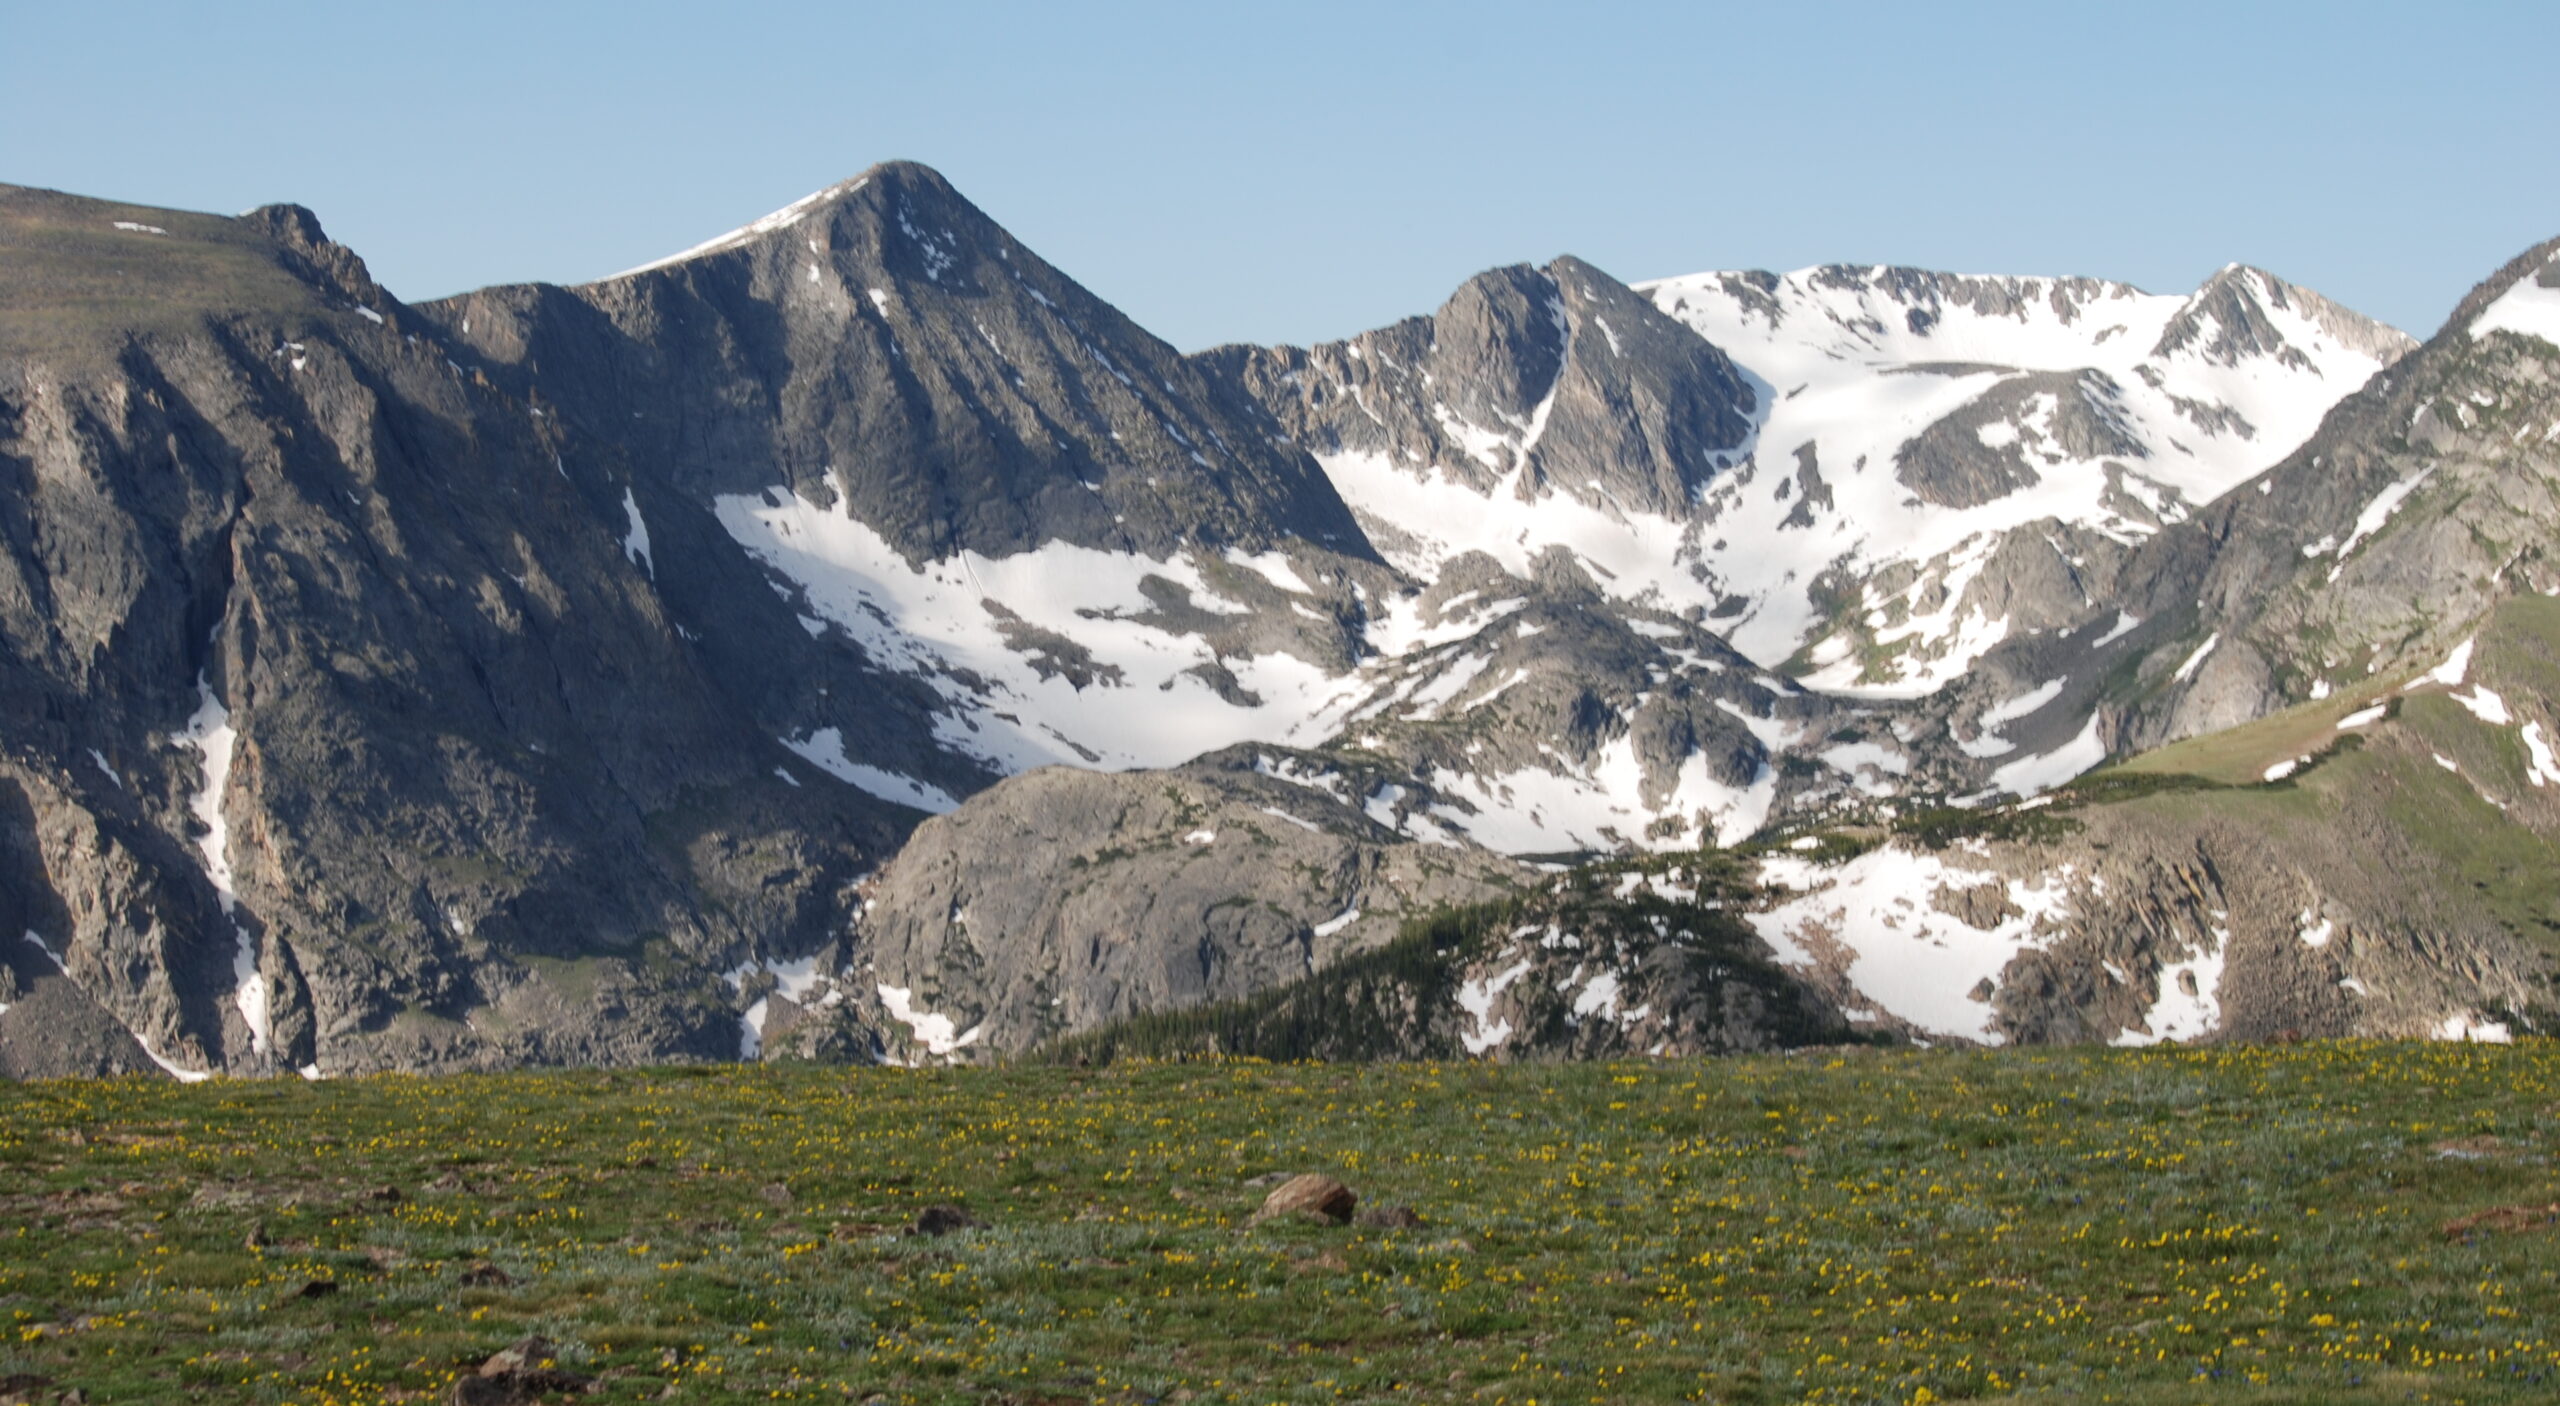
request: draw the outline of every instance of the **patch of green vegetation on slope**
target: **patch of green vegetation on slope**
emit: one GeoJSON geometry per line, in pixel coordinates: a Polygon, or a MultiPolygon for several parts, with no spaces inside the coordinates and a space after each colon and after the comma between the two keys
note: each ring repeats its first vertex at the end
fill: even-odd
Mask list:
{"type": "Polygon", "coordinates": [[[2393,690],[2409,682],[2406,675],[2368,681],[2324,700],[2299,704],[2241,726],[2187,739],[2126,759],[2097,776],[2184,774],[2227,785],[2246,785],[2261,782],[2269,768],[2316,751],[2336,734],[2338,723],[2388,697],[2393,690]]]}
{"type": "Polygon", "coordinates": [[[279,264],[273,244],[259,231],[239,221],[212,215],[127,205],[23,187],[0,186],[0,352],[36,357],[108,355],[130,335],[191,331],[210,318],[255,315],[288,319],[320,315],[326,308],[313,291],[279,264]]]}
{"type": "MultiPolygon", "coordinates": [[[[2113,834],[2136,830],[2192,846],[2213,846],[2212,836],[2251,836],[2256,854],[2323,886],[2358,868],[2381,881],[2363,883],[2359,922],[2373,930],[2423,936],[2494,925],[2560,968],[2560,819],[2534,781],[2526,732],[2560,695],[2560,601],[2526,594],[2506,600],[2476,627],[2458,686],[2419,674],[2371,681],[2353,691],[2221,733],[2185,741],[2087,776],[2056,793],[2054,809],[2093,823],[2103,813],[2113,834]],[[2360,713],[2369,716],[2349,730],[2338,723],[2360,713]],[[2265,775],[2285,763],[2292,768],[2270,782],[2265,775]]],[[[2540,1027],[2554,1012],[2525,1013],[2540,1027]]]]}
{"type": "Polygon", "coordinates": [[[905,1403],[1714,1401],[1732,1403],[2002,1400],[2544,1403],[2560,1382],[2560,1280],[2552,1160],[2560,1151],[2560,1047],[2332,1044],[2202,1050],[1889,1053],[1592,1064],[1291,1066],[1244,1062],[898,1070],[753,1067],[182,1085],[161,1081],[0,1085],[1,1376],[35,1400],[347,1402],[444,1399],[455,1379],[527,1333],[551,1338],[563,1368],[600,1378],[593,1402],[881,1398],[905,1403]],[[1418,1228],[1247,1223],[1273,1172],[1332,1173],[1372,1205],[1410,1205],[1418,1228]],[[903,1232],[929,1204],[960,1205],[983,1225],[932,1239],[903,1232]]]}

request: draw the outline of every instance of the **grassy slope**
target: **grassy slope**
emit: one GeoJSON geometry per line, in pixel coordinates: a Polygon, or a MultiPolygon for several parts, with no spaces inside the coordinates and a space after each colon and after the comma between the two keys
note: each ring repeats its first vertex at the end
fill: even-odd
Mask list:
{"type": "Polygon", "coordinates": [[[249,314],[283,317],[317,314],[324,309],[310,289],[278,264],[265,235],[225,217],[108,202],[25,187],[0,186],[0,351],[39,358],[96,354],[129,336],[189,331],[207,318],[249,314]],[[115,228],[118,222],[150,226],[166,233],[115,228]]]}
{"type": "Polygon", "coordinates": [[[551,1335],[571,1366],[610,1375],[600,1401],[677,1400],[1121,1401],[1818,1401],[2017,1400],[2548,1401],[2560,1376],[2560,1264],[2546,1228],[2447,1238],[2444,1222],[2495,1206],[2560,1202],[2560,1049],[2381,1045],[1965,1055],[1822,1050],[1801,1058],[1533,1066],[1183,1064],[905,1071],[758,1068],[179,1086],[160,1081],[0,1086],[2,1375],[41,1375],[92,1400],[415,1400],[524,1332],[551,1335]],[[1274,1169],[1322,1169],[1428,1218],[1423,1230],[1242,1226],[1261,1193],[1245,1178],[1274,1169]],[[964,1202],[989,1228],[929,1242],[889,1233],[932,1201],[964,1202]],[[486,1258],[515,1282],[465,1289],[459,1273],[486,1258]]]}
{"type": "Polygon", "coordinates": [[[2414,861],[2403,868],[2409,912],[2476,906],[2560,959],[2560,832],[2529,774],[2522,729],[2560,695],[2560,601],[2524,595],[2504,602],[2480,627],[2463,689],[2400,678],[2383,680],[2228,731],[2174,744],[2090,779],[2094,791],[2121,777],[2191,775],[2223,786],[2159,793],[2131,802],[2153,826],[2194,829],[2207,817],[2244,825],[2305,853],[2349,847],[2373,854],[2377,834],[2414,861]],[[2452,699],[2483,684],[2499,693],[2515,717],[2505,725],[2487,723],[2452,699]],[[2376,703],[2388,704],[2384,719],[2341,735],[2336,722],[2376,703]],[[2278,784],[2260,782],[2269,767],[2306,756],[2313,759],[2278,784]]]}

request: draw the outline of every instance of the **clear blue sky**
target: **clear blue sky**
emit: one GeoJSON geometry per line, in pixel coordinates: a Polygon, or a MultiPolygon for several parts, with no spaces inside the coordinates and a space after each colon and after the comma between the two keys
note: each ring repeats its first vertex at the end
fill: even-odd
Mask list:
{"type": "Polygon", "coordinates": [[[1572,251],[1629,280],[1704,269],[1888,261],[1968,271],[2095,274],[2181,291],[2229,260],[2256,263],[2424,335],[2478,277],[2560,227],[2560,4],[2185,4],[1464,4],[724,3],[158,4],[0,0],[0,180],[220,212],[286,199],[312,206],[396,294],[419,300],[495,281],[591,279],[681,249],[890,156],[932,163],[1027,243],[1175,344],[1326,339],[1431,308],[1476,269],[1572,251]]]}

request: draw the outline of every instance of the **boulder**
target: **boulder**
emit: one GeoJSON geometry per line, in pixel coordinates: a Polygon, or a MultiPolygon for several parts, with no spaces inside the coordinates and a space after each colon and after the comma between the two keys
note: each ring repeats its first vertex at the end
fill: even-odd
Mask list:
{"type": "Polygon", "coordinates": [[[1336,1224],[1349,1221],[1358,1203],[1357,1194],[1339,1180],[1316,1173],[1304,1173],[1293,1177],[1273,1190],[1251,1220],[1256,1225],[1276,1218],[1302,1213],[1336,1224]]]}

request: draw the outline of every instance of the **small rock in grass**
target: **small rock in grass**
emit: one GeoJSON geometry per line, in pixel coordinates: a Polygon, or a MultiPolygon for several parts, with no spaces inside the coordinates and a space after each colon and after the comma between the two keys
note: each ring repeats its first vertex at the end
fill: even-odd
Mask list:
{"type": "Polygon", "coordinates": [[[446,1400],[449,1406],[537,1406],[551,1393],[574,1394],[592,1389],[592,1380],[579,1374],[546,1369],[522,1374],[511,1373],[488,1377],[468,1376],[455,1381],[446,1400]]]}
{"type": "Polygon", "coordinates": [[[1336,1225],[1348,1222],[1356,1208],[1359,1198],[1349,1187],[1334,1178],[1314,1173],[1304,1173],[1291,1178],[1274,1189],[1251,1219],[1254,1224],[1285,1216],[1306,1213],[1336,1225]]]}
{"type": "Polygon", "coordinates": [[[459,1277],[460,1284],[465,1287],[508,1287],[515,1283],[514,1277],[492,1262],[480,1261],[466,1268],[459,1277]]]}
{"type": "Polygon", "coordinates": [[[1427,1223],[1412,1207],[1404,1205],[1378,1206],[1358,1214],[1357,1223],[1364,1228],[1381,1229],[1417,1229],[1427,1223]]]}
{"type": "Polygon", "coordinates": [[[987,1223],[956,1205],[933,1205],[923,1209],[908,1229],[907,1235],[919,1237],[936,1237],[963,1230],[984,1228],[987,1223]]]}
{"type": "Polygon", "coordinates": [[[448,1406],[532,1406],[548,1393],[581,1393],[595,1386],[595,1378],[555,1366],[556,1345],[537,1335],[523,1339],[485,1360],[474,1375],[456,1380],[448,1397],[448,1406]]]}

